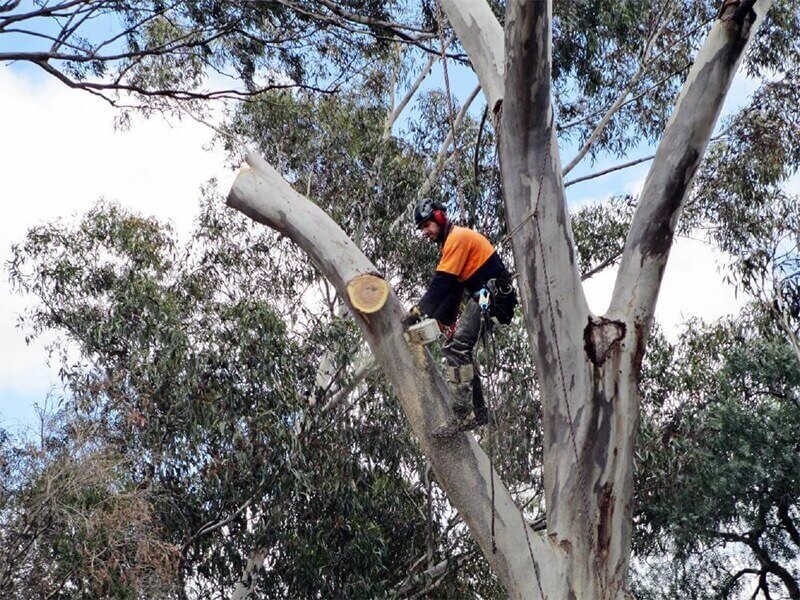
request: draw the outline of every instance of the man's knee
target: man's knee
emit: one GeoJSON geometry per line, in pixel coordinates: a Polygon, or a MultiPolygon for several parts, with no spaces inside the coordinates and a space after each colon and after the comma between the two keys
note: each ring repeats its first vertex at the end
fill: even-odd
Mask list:
{"type": "Polygon", "coordinates": [[[446,379],[453,384],[467,384],[472,385],[474,374],[474,369],[472,364],[450,365],[445,367],[446,379]]]}

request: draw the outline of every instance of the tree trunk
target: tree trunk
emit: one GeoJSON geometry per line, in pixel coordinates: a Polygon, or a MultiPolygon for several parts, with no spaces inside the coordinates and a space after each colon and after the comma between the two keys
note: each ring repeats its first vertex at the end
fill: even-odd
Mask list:
{"type": "Polygon", "coordinates": [[[263,568],[263,565],[266,558],[267,548],[258,548],[249,556],[246,565],[245,570],[238,582],[231,596],[231,600],[246,600],[252,596],[255,587],[256,579],[259,570],[263,568]]]}
{"type": "MultiPolygon", "coordinates": [[[[509,231],[514,232],[513,245],[528,330],[534,343],[534,358],[541,387],[544,412],[544,474],[549,538],[567,551],[566,585],[560,597],[609,598],[625,597],[632,531],[633,454],[639,416],[638,374],[676,219],[750,35],[756,28],[726,20],[716,23],[690,71],[648,178],[627,242],[613,303],[605,317],[591,316],[583,295],[566,208],[550,98],[551,4],[515,1],[508,4],[506,26],[506,84],[501,123],[501,164],[509,231]]],[[[765,1],[758,8],[762,17],[770,5],[765,1]]]]}

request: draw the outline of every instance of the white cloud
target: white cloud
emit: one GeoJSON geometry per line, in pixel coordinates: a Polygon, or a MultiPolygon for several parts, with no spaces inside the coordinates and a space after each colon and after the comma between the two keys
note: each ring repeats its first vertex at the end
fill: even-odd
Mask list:
{"type": "MultiPolygon", "coordinates": [[[[0,225],[0,259],[3,263],[2,280],[7,282],[6,262],[9,258],[11,244],[22,239],[29,228],[39,223],[83,213],[102,197],[145,214],[171,221],[179,232],[188,231],[197,212],[200,185],[212,177],[217,177],[219,190],[224,193],[230,188],[234,174],[226,168],[223,152],[205,150],[213,136],[211,130],[189,119],[169,123],[159,116],[148,120],[135,118],[129,131],[114,131],[115,110],[102,101],[88,94],[71,90],[52,79],[39,80],[0,66],[0,108],[3,142],[0,146],[0,196],[4,201],[4,213],[0,225]]],[[[25,397],[41,401],[49,388],[57,381],[57,372],[45,364],[45,354],[41,341],[26,347],[23,334],[15,328],[16,316],[24,309],[25,299],[12,295],[7,284],[0,287],[0,420],[27,411],[18,404],[25,397]]]]}
{"type": "MultiPolygon", "coordinates": [[[[667,337],[674,340],[679,332],[683,323],[692,316],[712,321],[721,317],[737,313],[745,303],[745,299],[736,293],[733,287],[724,281],[720,268],[724,261],[724,255],[707,243],[696,239],[678,238],[672,248],[665,272],[654,316],[663,329],[667,337]]],[[[603,314],[609,306],[617,271],[616,267],[603,272],[585,282],[584,286],[590,308],[595,314],[603,314]]]]}

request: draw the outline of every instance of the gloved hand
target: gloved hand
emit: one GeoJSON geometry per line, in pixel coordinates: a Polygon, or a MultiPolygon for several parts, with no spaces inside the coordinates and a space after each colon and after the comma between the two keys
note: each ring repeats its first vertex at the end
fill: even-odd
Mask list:
{"type": "Polygon", "coordinates": [[[423,316],[419,307],[414,305],[402,319],[401,321],[404,328],[408,328],[422,320],[423,316]]]}

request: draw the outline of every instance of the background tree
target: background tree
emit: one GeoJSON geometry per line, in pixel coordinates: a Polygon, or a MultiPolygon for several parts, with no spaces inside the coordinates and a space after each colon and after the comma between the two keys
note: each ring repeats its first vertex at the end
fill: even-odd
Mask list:
{"type": "MultiPolygon", "coordinates": [[[[207,596],[227,596],[255,547],[271,565],[260,586],[270,596],[287,589],[299,597],[323,590],[332,595],[381,595],[396,583],[410,554],[423,553],[426,523],[417,512],[426,505],[421,490],[401,474],[420,468],[418,457],[401,431],[395,406],[368,401],[380,384],[371,377],[347,407],[318,412],[306,402],[317,358],[330,339],[354,346],[353,326],[338,318],[319,327],[308,308],[293,304],[294,291],[308,284],[307,267],[299,261],[285,262],[292,250],[209,203],[188,246],[180,247],[167,226],[101,204],[73,228],[55,224],[32,231],[11,270],[19,287],[39,295],[43,304],[28,317],[34,332],[46,328],[62,333],[64,346],[77,343],[78,361],[67,366],[64,374],[70,390],[66,430],[56,432],[71,450],[77,426],[120,461],[120,477],[146,498],[153,534],[168,551],[171,560],[164,576],[171,595],[184,596],[190,589],[207,596]],[[282,308],[284,318],[294,317],[297,330],[291,330],[270,305],[282,308]],[[364,435],[379,424],[383,435],[364,435]],[[255,255],[261,275],[252,276],[255,255]]],[[[48,593],[74,589],[88,575],[85,566],[41,584],[48,593]]],[[[143,582],[120,561],[112,576],[122,595],[138,591],[143,582]]],[[[20,565],[42,562],[46,547],[35,546],[20,565]]],[[[118,595],[111,589],[99,588],[99,594],[118,595]]],[[[24,578],[14,577],[8,583],[19,586],[24,578]]],[[[56,465],[58,457],[42,457],[56,465]]],[[[62,567],[65,557],[53,561],[62,567]]]]}
{"type": "Polygon", "coordinates": [[[248,99],[267,89],[310,88],[329,93],[336,91],[353,71],[358,71],[389,50],[386,40],[396,36],[424,47],[433,35],[414,26],[389,23],[390,13],[375,2],[364,6],[364,14],[356,15],[344,4],[325,1],[309,7],[281,2],[246,2],[208,1],[92,0],[88,2],[60,0],[31,3],[9,0],[0,4],[0,36],[8,40],[9,49],[0,53],[0,61],[22,61],[33,64],[69,86],[88,91],[113,104],[131,104],[141,108],[166,107],[165,100],[248,99]],[[121,99],[119,92],[132,94],[121,99]]]}
{"type": "Polygon", "coordinates": [[[800,597],[800,574],[797,569],[800,492],[800,457],[797,442],[800,431],[800,366],[780,326],[764,308],[752,308],[735,319],[715,324],[692,323],[677,343],[651,355],[653,361],[647,373],[653,378],[643,425],[637,500],[638,555],[654,557],[648,580],[639,591],[641,597],[667,598],[682,594],[688,597],[729,598],[738,591],[753,590],[752,597],[800,597]]]}
{"type": "Polygon", "coordinates": [[[3,431],[1,452],[4,483],[0,492],[0,518],[2,522],[0,561],[0,592],[9,597],[166,597],[174,589],[178,550],[164,535],[150,489],[134,481],[131,460],[84,422],[66,419],[63,413],[43,418],[37,440],[16,441],[3,431]]]}

